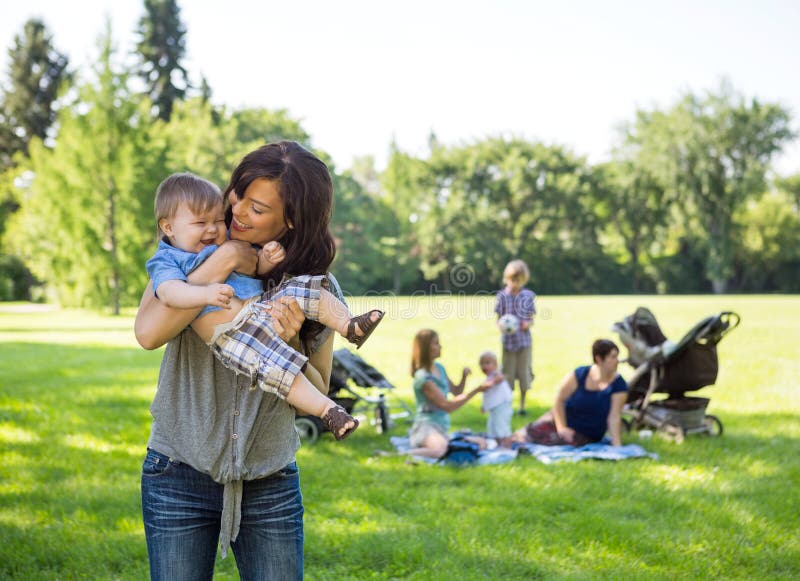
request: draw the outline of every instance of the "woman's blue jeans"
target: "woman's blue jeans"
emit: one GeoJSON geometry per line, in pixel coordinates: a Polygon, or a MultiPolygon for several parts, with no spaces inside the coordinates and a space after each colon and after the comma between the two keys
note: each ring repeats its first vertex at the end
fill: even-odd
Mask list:
{"type": "MultiPolygon", "coordinates": [[[[220,529],[223,495],[223,486],[202,473],[153,450],[148,450],[143,466],[141,485],[143,518],[149,558],[151,579],[161,581],[191,581],[212,579],[220,529]]],[[[244,482],[240,531],[236,540],[231,546],[242,581],[271,579],[280,580],[303,579],[303,509],[297,465],[292,463],[269,477],[244,482]]]]}

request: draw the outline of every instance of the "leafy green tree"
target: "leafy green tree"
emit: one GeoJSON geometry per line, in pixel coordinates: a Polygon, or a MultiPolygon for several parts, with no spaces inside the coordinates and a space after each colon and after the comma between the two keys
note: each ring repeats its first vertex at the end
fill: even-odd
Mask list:
{"type": "Polygon", "coordinates": [[[144,81],[150,98],[159,118],[166,121],[170,119],[174,103],[183,99],[189,87],[188,73],[182,64],[186,48],[186,28],[180,18],[180,8],[175,0],[144,0],[146,14],[140,18],[137,30],[138,38],[137,49],[141,59],[140,75],[144,81]]]}
{"type": "Polygon", "coordinates": [[[235,140],[236,126],[229,121],[215,121],[215,111],[210,103],[203,102],[202,98],[197,97],[176,103],[169,123],[156,123],[154,130],[159,150],[164,152],[164,165],[167,169],[167,174],[182,171],[188,171],[202,176],[223,188],[230,176],[231,171],[238,157],[242,155],[239,144],[235,140]]]}
{"type": "Polygon", "coordinates": [[[707,238],[706,274],[716,292],[724,292],[733,273],[733,255],[735,232],[733,216],[747,200],[761,193],[765,187],[765,175],[771,159],[794,135],[789,125],[789,113],[778,104],[762,103],[756,99],[748,101],[732,89],[729,84],[723,83],[719,91],[702,97],[690,93],[668,111],[639,112],[628,133],[627,144],[640,150],[639,160],[650,174],[657,177],[666,191],[674,191],[680,199],[687,221],[695,221],[707,238]]]}
{"type": "Polygon", "coordinates": [[[31,143],[31,168],[34,178],[23,195],[24,201],[11,239],[16,245],[16,254],[25,258],[39,278],[47,280],[62,304],[75,306],[108,307],[117,315],[124,304],[135,304],[146,282],[144,262],[152,250],[155,236],[152,214],[153,192],[165,169],[159,164],[164,155],[152,154],[149,102],[139,101],[129,88],[128,73],[115,63],[109,23],[100,42],[100,54],[94,69],[96,79],[77,86],[77,100],[60,109],[58,117],[59,129],[56,148],[48,149],[38,138],[31,143]]]}
{"type": "Polygon", "coordinates": [[[386,264],[391,270],[391,289],[396,294],[411,290],[419,279],[419,253],[418,236],[420,213],[420,199],[422,195],[423,184],[429,173],[426,162],[401,151],[393,140],[390,149],[390,153],[386,169],[378,177],[378,194],[393,216],[379,240],[380,244],[384,247],[387,258],[386,264]]]}
{"type": "Polygon", "coordinates": [[[0,237],[6,227],[6,221],[19,207],[19,200],[13,183],[21,173],[16,167],[28,154],[29,142],[34,138],[46,139],[55,119],[54,105],[60,90],[70,80],[67,70],[68,58],[53,48],[52,39],[41,20],[31,19],[26,22],[21,35],[15,35],[14,44],[8,49],[9,63],[7,79],[0,94],[0,237]]]}
{"type": "Polygon", "coordinates": [[[25,23],[22,34],[15,36],[13,45],[8,51],[9,58],[8,85],[4,86],[0,98],[0,170],[12,166],[15,152],[27,154],[29,142],[35,137],[45,139],[55,119],[54,104],[62,87],[69,80],[67,57],[53,48],[52,37],[41,20],[31,19],[25,23]]]}
{"type": "Polygon", "coordinates": [[[666,230],[670,217],[670,202],[662,185],[632,158],[606,163],[595,168],[598,175],[598,200],[597,211],[608,232],[619,237],[626,252],[631,275],[630,290],[635,293],[643,292],[642,281],[643,262],[647,259],[653,244],[666,230]]]}
{"type": "Polygon", "coordinates": [[[510,258],[523,258],[531,266],[534,283],[550,292],[562,292],[587,286],[597,290],[609,280],[597,265],[613,266],[604,262],[602,249],[598,242],[599,223],[595,210],[595,178],[583,160],[560,148],[516,139],[490,138],[467,146],[435,149],[432,154],[427,175],[419,184],[418,210],[420,217],[417,234],[422,269],[427,279],[436,280],[445,288],[456,286],[464,290],[491,289],[499,287],[503,267],[510,258]],[[564,268],[571,261],[593,263],[580,274],[564,268]]]}
{"type": "Polygon", "coordinates": [[[735,280],[739,288],[752,292],[800,292],[800,214],[797,210],[789,193],[781,190],[764,194],[758,201],[753,200],[738,212],[736,217],[737,231],[735,254],[735,280]]]}
{"type": "Polygon", "coordinates": [[[311,150],[310,136],[302,127],[299,121],[291,118],[285,109],[272,110],[261,108],[244,108],[231,110],[225,117],[235,124],[236,131],[235,138],[237,143],[245,147],[244,153],[263,144],[280,140],[294,140],[311,150]]]}
{"type": "Polygon", "coordinates": [[[7,222],[12,215],[19,209],[21,201],[20,196],[21,194],[19,186],[26,182],[24,176],[28,170],[25,164],[26,158],[20,153],[17,154],[18,159],[13,166],[7,168],[0,173],[0,253],[3,249],[2,241],[7,222]]]}
{"type": "Polygon", "coordinates": [[[381,198],[365,189],[349,172],[340,173],[333,171],[335,195],[334,212],[331,227],[336,242],[337,252],[332,269],[347,294],[359,295],[391,288],[392,272],[388,265],[386,247],[381,241],[387,229],[391,228],[393,217],[389,209],[381,198]]]}
{"type": "Polygon", "coordinates": [[[800,212],[800,173],[798,173],[793,175],[777,179],[776,181],[776,185],[779,190],[787,194],[795,207],[796,211],[800,212]]]}
{"type": "Polygon", "coordinates": [[[215,108],[201,97],[195,97],[176,103],[170,122],[157,124],[155,142],[164,153],[164,164],[170,172],[189,171],[198,174],[224,188],[234,167],[246,153],[265,143],[281,139],[295,140],[308,146],[309,137],[298,121],[291,118],[286,110],[269,110],[261,108],[249,108],[229,110],[223,107],[215,108]]]}

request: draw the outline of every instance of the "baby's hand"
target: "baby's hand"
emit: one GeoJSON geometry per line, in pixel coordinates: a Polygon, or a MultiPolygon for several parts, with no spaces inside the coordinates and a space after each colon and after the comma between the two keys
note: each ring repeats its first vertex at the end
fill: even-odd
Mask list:
{"type": "Polygon", "coordinates": [[[284,247],[278,241],[272,241],[263,246],[261,250],[261,254],[267,262],[273,265],[276,265],[284,260],[286,255],[284,247]]]}
{"type": "Polygon", "coordinates": [[[206,286],[206,303],[210,306],[215,306],[227,309],[231,309],[231,299],[234,295],[234,290],[231,286],[226,284],[215,283],[206,286]]]}
{"type": "Polygon", "coordinates": [[[285,259],[286,255],[284,247],[278,241],[272,241],[263,246],[259,252],[258,270],[258,274],[262,275],[272,270],[274,267],[285,259]]]}

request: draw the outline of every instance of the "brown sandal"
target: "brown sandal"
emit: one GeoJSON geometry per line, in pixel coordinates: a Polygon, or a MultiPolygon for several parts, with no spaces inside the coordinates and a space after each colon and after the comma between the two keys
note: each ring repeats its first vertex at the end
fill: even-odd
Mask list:
{"type": "Polygon", "coordinates": [[[341,440],[347,437],[358,428],[359,421],[348,413],[342,406],[335,406],[330,408],[321,419],[325,428],[332,432],[336,440],[341,440]],[[354,422],[353,426],[340,435],[339,431],[349,422],[354,422]]]}
{"type": "Polygon", "coordinates": [[[355,344],[359,349],[381,321],[385,313],[382,311],[375,309],[363,314],[352,318],[349,323],[346,338],[349,342],[355,344]],[[373,322],[371,315],[376,312],[380,314],[373,322]],[[363,334],[358,336],[356,333],[356,324],[363,334]]]}

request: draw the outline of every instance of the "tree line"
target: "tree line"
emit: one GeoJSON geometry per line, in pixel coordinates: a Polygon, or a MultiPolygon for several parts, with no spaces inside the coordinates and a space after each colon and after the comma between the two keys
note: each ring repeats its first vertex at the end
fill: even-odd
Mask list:
{"type": "Polygon", "coordinates": [[[800,174],[780,178],[771,172],[771,160],[796,137],[786,108],[740,95],[728,81],[703,94],[688,93],[666,109],[639,110],[619,135],[611,161],[593,165],[566,147],[505,135],[454,145],[442,144],[431,134],[428,153],[414,156],[391,143],[387,167],[378,172],[371,157],[354,160],[350,168],[339,169],[288,111],[216,105],[207,80],[192,84],[183,63],[186,30],[176,0],[145,0],[133,56],[118,51],[107,23],[90,70],[73,71],[41,21],[30,19],[9,49],[9,67],[0,98],[0,300],[51,298],[66,305],[119,308],[136,304],[146,283],[144,263],[156,246],[152,196],[160,180],[176,171],[192,171],[224,186],[233,167],[245,153],[266,142],[285,138],[299,141],[329,163],[334,179],[336,198],[332,229],[338,245],[333,270],[348,293],[479,292],[498,288],[503,267],[511,258],[523,258],[532,269],[531,285],[538,293],[590,293],[798,292],[800,288],[800,174]]]}

